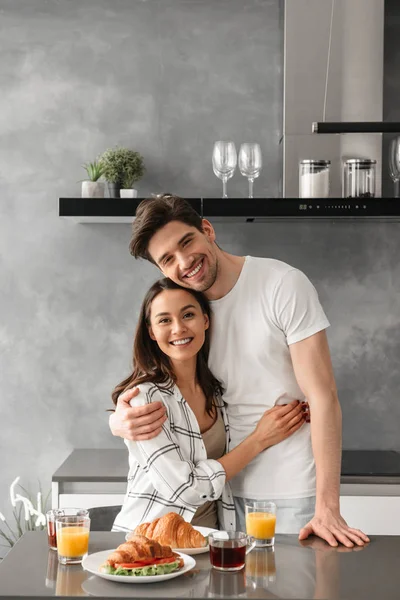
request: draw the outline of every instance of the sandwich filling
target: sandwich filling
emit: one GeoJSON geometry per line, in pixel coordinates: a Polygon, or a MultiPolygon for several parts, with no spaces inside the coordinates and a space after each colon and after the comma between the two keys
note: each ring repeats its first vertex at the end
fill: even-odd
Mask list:
{"type": "Polygon", "coordinates": [[[140,577],[142,576],[161,575],[168,574],[180,568],[180,561],[175,557],[169,557],[171,558],[158,559],[151,561],[139,561],[132,563],[126,563],[116,564],[113,566],[109,565],[103,565],[101,571],[106,574],[124,576],[140,577]]]}

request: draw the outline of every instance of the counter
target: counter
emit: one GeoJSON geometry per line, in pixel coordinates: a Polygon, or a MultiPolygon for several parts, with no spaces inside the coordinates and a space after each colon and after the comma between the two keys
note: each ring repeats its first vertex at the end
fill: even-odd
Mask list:
{"type": "MultiPolygon", "coordinates": [[[[253,550],[247,557],[245,569],[235,573],[221,573],[211,568],[207,553],[194,556],[197,566],[188,573],[165,582],[142,584],[138,583],[124,584],[107,581],[86,572],[79,566],[59,566],[56,552],[48,549],[46,532],[27,532],[17,543],[0,564],[0,598],[13,597],[76,596],[148,598],[173,598],[180,597],[203,598],[278,598],[295,599],[327,598],[361,600],[368,598],[383,598],[387,600],[398,600],[400,584],[398,560],[400,553],[400,536],[372,538],[370,544],[362,549],[331,548],[322,540],[315,538],[300,543],[295,536],[277,536],[274,550],[253,550]]],[[[106,532],[91,532],[89,553],[114,548],[124,540],[123,534],[106,532]]]]}
{"type": "MultiPolygon", "coordinates": [[[[70,482],[126,482],[128,465],[128,453],[126,448],[120,449],[77,449],[73,451],[55,473],[52,478],[53,482],[63,483],[70,482]]],[[[400,483],[400,452],[390,451],[356,451],[344,450],[342,458],[341,483],[347,484],[356,483],[392,484],[400,483]]]]}
{"type": "MultiPolygon", "coordinates": [[[[400,535],[400,521],[398,508],[400,504],[400,453],[392,451],[349,451],[343,450],[340,498],[342,515],[352,526],[376,535],[400,535]]],[[[52,480],[52,508],[79,506],[85,508],[122,505],[124,498],[128,468],[128,451],[123,447],[119,449],[78,449],[73,451],[54,474],[52,480]]]]}

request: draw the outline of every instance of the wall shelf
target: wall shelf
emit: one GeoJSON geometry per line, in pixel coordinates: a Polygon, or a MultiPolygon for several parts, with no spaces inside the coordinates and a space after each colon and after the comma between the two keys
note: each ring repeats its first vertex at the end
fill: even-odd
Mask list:
{"type": "MultiPolygon", "coordinates": [[[[188,201],[199,214],[213,222],[246,222],[250,223],[259,222],[303,220],[348,220],[367,221],[400,222],[400,199],[388,198],[346,199],[341,198],[317,199],[277,198],[234,198],[230,199],[212,198],[189,198],[188,201]]],[[[59,198],[59,216],[80,223],[131,223],[135,216],[136,207],[144,198],[59,198]]]]}

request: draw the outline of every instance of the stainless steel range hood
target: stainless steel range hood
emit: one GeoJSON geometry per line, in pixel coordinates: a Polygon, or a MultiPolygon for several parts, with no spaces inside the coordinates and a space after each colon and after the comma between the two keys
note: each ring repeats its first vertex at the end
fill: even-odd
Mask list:
{"type": "MultiPolygon", "coordinates": [[[[340,198],[318,199],[276,198],[230,198],[226,199],[216,198],[188,198],[189,202],[198,213],[212,222],[254,223],[283,221],[326,220],[330,221],[343,220],[389,222],[400,222],[400,199],[388,198],[340,198]]],[[[143,198],[128,199],[124,198],[59,198],[59,216],[81,223],[130,223],[134,219],[136,208],[143,198]]]]}

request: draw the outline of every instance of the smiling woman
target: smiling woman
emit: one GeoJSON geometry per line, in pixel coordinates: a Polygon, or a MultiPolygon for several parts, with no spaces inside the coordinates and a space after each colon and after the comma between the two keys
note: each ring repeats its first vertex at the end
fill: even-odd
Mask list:
{"type": "Polygon", "coordinates": [[[178,382],[180,369],[185,369],[185,373],[192,373],[204,395],[206,412],[212,412],[214,396],[222,396],[222,386],[212,374],[207,364],[209,349],[209,328],[211,311],[208,302],[203,294],[192,290],[185,290],[169,279],[165,278],[158,281],[149,289],[142,304],[135,335],[133,353],[133,374],[116,387],[112,395],[115,405],[120,393],[133,386],[146,382],[153,383],[167,388],[178,382]]]}

